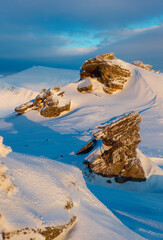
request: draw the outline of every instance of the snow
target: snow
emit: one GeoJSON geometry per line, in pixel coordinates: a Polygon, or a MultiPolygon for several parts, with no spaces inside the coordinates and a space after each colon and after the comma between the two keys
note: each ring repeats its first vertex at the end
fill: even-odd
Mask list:
{"type": "Polygon", "coordinates": [[[64,97],[58,97],[59,101],[59,102],[58,106],[61,107],[69,104],[71,100],[63,96],[64,97]]]}
{"type": "Polygon", "coordinates": [[[82,88],[89,87],[91,84],[91,78],[86,78],[80,82],[78,86],[78,88],[82,88]]]}
{"type": "MultiPolygon", "coordinates": [[[[16,189],[9,198],[5,191],[0,191],[0,198],[3,202],[0,206],[0,213],[4,216],[0,225],[7,230],[29,226],[42,227],[46,225],[63,223],[69,220],[73,214],[78,218],[74,228],[68,235],[68,239],[109,239],[129,239],[163,239],[163,129],[163,75],[142,69],[118,59],[111,61],[130,71],[131,76],[125,85],[124,90],[112,95],[105,94],[101,89],[100,83],[91,81],[95,90],[90,93],[81,93],[77,91],[78,82],[68,84],[62,87],[61,91],[65,91],[64,97],[71,100],[71,111],[57,118],[47,119],[39,115],[38,111],[28,111],[25,115],[17,116],[13,114],[0,119],[0,135],[4,137],[4,143],[12,148],[13,152],[1,160],[7,168],[6,172],[16,189]],[[74,154],[83,147],[87,141],[91,139],[93,133],[97,131],[96,126],[106,124],[132,111],[140,112],[143,120],[140,126],[140,134],[142,142],[139,144],[137,152],[147,176],[147,182],[127,182],[123,184],[118,184],[111,178],[111,184],[107,183],[108,178],[104,178],[90,173],[83,164],[84,156],[74,154]],[[74,206],[69,212],[63,208],[68,198],[72,198],[74,206]],[[77,190],[72,181],[76,182],[77,190]]],[[[38,85],[38,78],[35,74],[36,69],[30,69],[31,79],[33,74],[33,82],[31,86],[38,85]]],[[[28,71],[23,73],[23,77],[20,81],[24,88],[29,78],[28,71]]],[[[60,79],[64,79],[65,72],[60,70],[60,79]]],[[[52,71],[46,68],[46,73],[52,71]]],[[[43,87],[40,82],[40,89],[43,87]]],[[[48,82],[46,88],[49,88],[48,82]]]]}
{"type": "Polygon", "coordinates": [[[40,91],[44,88],[48,89],[59,85],[63,86],[71,82],[75,81],[79,79],[79,71],[75,70],[63,69],[58,69],[46,67],[39,66],[35,66],[33,67],[28,69],[21,72],[4,77],[0,80],[0,94],[1,98],[0,107],[0,117],[3,117],[14,112],[15,107],[16,107],[35,98],[40,91]]]}
{"type": "Polygon", "coordinates": [[[71,82],[75,81],[79,79],[79,71],[75,70],[65,69],[59,69],[47,67],[39,66],[35,66],[33,67],[25,70],[18,73],[7,76],[2,80],[6,82],[6,83],[19,87],[26,88],[31,90],[40,92],[43,88],[51,88],[58,85],[63,86],[71,82]]]}
{"type": "Polygon", "coordinates": [[[153,175],[163,175],[163,170],[155,164],[148,158],[138,149],[137,150],[137,156],[140,160],[144,170],[146,178],[148,178],[153,175]]]}
{"type": "Polygon", "coordinates": [[[3,137],[0,136],[0,157],[7,157],[5,156],[13,150],[9,147],[4,145],[3,142],[3,137]]]}
{"type": "MultiPolygon", "coordinates": [[[[107,240],[109,235],[111,239],[130,239],[130,237],[136,239],[137,235],[123,225],[101,202],[97,200],[93,194],[88,190],[86,186],[80,170],[72,166],[47,159],[28,156],[24,156],[21,154],[13,153],[5,159],[5,163],[12,176],[12,182],[16,187],[17,191],[8,198],[5,192],[1,191],[0,196],[1,201],[0,210],[2,217],[0,220],[0,231],[6,232],[26,228],[43,229],[47,226],[56,226],[64,224],[69,221],[72,216],[77,216],[77,221],[76,226],[71,237],[72,240],[81,239],[102,239],[107,240]],[[73,204],[73,208],[69,210],[64,208],[68,199],[72,199],[73,204]]],[[[19,237],[14,237],[15,240],[19,239],[19,237]]]]}
{"type": "Polygon", "coordinates": [[[14,112],[15,107],[16,107],[24,103],[25,102],[27,102],[36,97],[37,93],[38,92],[33,92],[24,88],[20,88],[7,84],[4,80],[0,80],[0,95],[1,99],[0,104],[0,117],[3,117],[14,112]]]}

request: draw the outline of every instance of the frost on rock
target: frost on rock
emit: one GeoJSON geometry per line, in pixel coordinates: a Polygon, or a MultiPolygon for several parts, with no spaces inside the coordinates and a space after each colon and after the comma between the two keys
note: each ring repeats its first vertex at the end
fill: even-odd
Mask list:
{"type": "MultiPolygon", "coordinates": [[[[140,160],[137,155],[137,146],[140,142],[139,127],[139,123],[141,122],[141,118],[140,114],[135,112],[123,117],[117,121],[101,128],[103,129],[93,135],[94,141],[96,141],[98,147],[86,158],[85,165],[87,166],[96,173],[104,176],[111,177],[115,176],[115,181],[121,183],[125,182],[129,180],[134,181],[145,181],[146,177],[140,160]]],[[[79,151],[80,154],[88,152],[86,151],[87,145],[89,149],[91,144],[87,144],[84,148],[79,151]]]]}
{"type": "Polygon", "coordinates": [[[48,89],[42,89],[42,91],[38,94],[34,100],[28,103],[26,103],[16,108],[15,111],[21,114],[25,113],[28,110],[36,110],[40,111],[40,114],[45,117],[55,117],[59,116],[62,112],[66,111],[70,111],[71,104],[71,100],[64,96],[64,92],[62,92],[60,86],[58,86],[53,88],[46,90],[48,89]]]}
{"type": "MultiPolygon", "coordinates": [[[[128,77],[130,77],[131,74],[129,70],[123,68],[117,64],[114,63],[115,57],[113,53],[110,53],[106,54],[102,54],[93,59],[89,59],[82,65],[80,75],[82,80],[86,78],[92,78],[92,81],[98,81],[103,84],[103,91],[108,94],[112,94],[117,91],[123,89],[124,85],[127,81],[128,77]]],[[[79,92],[81,88],[79,83],[77,88],[79,92]]],[[[89,92],[93,89],[89,86],[88,91],[89,92]]],[[[88,89],[84,89],[85,92],[88,89]]]]}

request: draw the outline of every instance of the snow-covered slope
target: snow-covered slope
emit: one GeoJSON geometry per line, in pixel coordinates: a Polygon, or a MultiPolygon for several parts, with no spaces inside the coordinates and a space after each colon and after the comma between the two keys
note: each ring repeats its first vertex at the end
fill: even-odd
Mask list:
{"type": "Polygon", "coordinates": [[[1,97],[0,106],[0,117],[3,117],[13,112],[14,112],[15,107],[25,102],[27,102],[35,97],[37,93],[27,89],[23,88],[19,88],[8,84],[4,82],[3,77],[0,81],[0,99],[1,97]]]}
{"type": "MultiPolygon", "coordinates": [[[[9,170],[8,175],[12,176],[12,182],[15,187],[15,191],[8,197],[6,192],[0,189],[0,197],[1,201],[0,208],[1,215],[0,222],[0,232],[9,232],[14,233],[14,230],[29,228],[27,229],[45,229],[45,227],[60,226],[69,222],[75,215],[76,219],[76,224],[73,230],[66,239],[79,240],[85,239],[90,240],[95,239],[99,240],[104,239],[115,239],[138,239],[137,235],[126,227],[99,201],[95,197],[87,188],[81,173],[79,169],[68,165],[47,159],[25,156],[18,154],[11,153],[6,159],[2,159],[9,170]]],[[[16,239],[14,240],[36,238],[38,240],[45,239],[39,234],[29,230],[29,234],[14,234],[12,239],[16,239]]]]}
{"type": "Polygon", "coordinates": [[[25,88],[30,89],[34,91],[41,91],[41,89],[46,88],[50,88],[58,85],[63,86],[71,82],[73,82],[79,79],[79,71],[75,70],[65,69],[60,69],[47,67],[39,66],[35,66],[33,67],[25,70],[15,74],[7,76],[3,78],[3,81],[12,85],[25,88]]]}
{"type": "MultiPolygon", "coordinates": [[[[9,170],[14,166],[11,173],[15,180],[15,185],[19,185],[17,179],[22,177],[28,168],[35,176],[39,172],[45,177],[44,184],[48,178],[55,186],[54,177],[50,174],[54,171],[57,175],[59,165],[53,160],[55,160],[77,166],[83,172],[86,183],[88,187],[95,195],[127,228],[121,230],[123,239],[140,239],[143,237],[146,239],[163,239],[163,172],[162,168],[163,164],[163,74],[153,73],[117,59],[113,62],[131,71],[131,76],[125,86],[124,90],[112,95],[108,95],[101,91],[100,83],[95,83],[94,91],[90,93],[81,93],[76,90],[79,83],[71,83],[61,88],[65,92],[65,96],[71,99],[72,103],[71,111],[57,118],[48,119],[43,117],[36,111],[30,111],[20,116],[13,114],[0,120],[0,133],[4,138],[5,144],[12,147],[13,152],[18,153],[10,153],[9,157],[4,161],[9,170]],[[152,161],[146,166],[146,170],[149,174],[146,182],[138,183],[128,182],[121,185],[115,183],[111,184],[107,183],[107,179],[89,173],[83,164],[84,156],[75,156],[75,153],[85,145],[85,141],[91,140],[91,134],[96,131],[95,127],[100,124],[104,124],[125,114],[132,111],[137,111],[141,113],[143,120],[140,133],[142,141],[139,147],[152,161]],[[51,160],[39,159],[40,156],[51,159],[51,160]],[[138,235],[133,236],[129,229],[130,229],[138,235]],[[42,170],[43,165],[48,165],[42,170]],[[37,168],[30,168],[35,165],[37,168]],[[123,235],[123,230],[127,233],[123,235]],[[56,170],[53,168],[56,164],[56,170]]],[[[120,235],[114,235],[113,232],[117,233],[117,228],[112,225],[111,222],[115,223],[115,226],[123,226],[114,222],[113,217],[110,211],[106,210],[105,215],[99,207],[99,202],[94,205],[88,204],[92,201],[89,194],[84,195],[87,191],[85,187],[82,191],[80,202],[81,206],[75,209],[82,209],[82,217],[78,219],[76,231],[71,234],[70,239],[89,239],[86,235],[82,235],[81,231],[85,234],[90,230],[94,229],[93,235],[89,232],[91,239],[112,239],[112,235],[116,239],[121,239],[120,235]],[[82,202],[89,198],[88,202],[82,202]],[[81,208],[84,204],[85,209],[81,208]],[[98,223],[95,221],[98,217],[98,223]]],[[[79,170],[73,170],[75,178],[84,184],[79,170]]],[[[139,152],[142,160],[146,164],[146,158],[139,152]]],[[[28,194],[33,195],[32,189],[28,189],[28,194]]],[[[26,186],[24,182],[21,189],[26,186]]],[[[36,182],[41,180],[36,177],[36,182]]],[[[48,184],[47,189],[51,189],[48,184]]],[[[44,193],[42,193],[43,198],[44,200],[44,193]]]]}

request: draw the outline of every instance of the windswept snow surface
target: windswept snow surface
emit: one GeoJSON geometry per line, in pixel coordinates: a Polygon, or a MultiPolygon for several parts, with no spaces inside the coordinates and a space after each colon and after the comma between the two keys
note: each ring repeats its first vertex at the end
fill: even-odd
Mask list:
{"type": "MultiPolygon", "coordinates": [[[[105,94],[101,89],[101,85],[97,82],[92,93],[81,93],[76,90],[79,83],[71,83],[61,88],[65,92],[65,96],[71,99],[72,103],[72,111],[57,118],[48,119],[43,117],[36,111],[29,111],[25,115],[17,116],[13,114],[0,120],[0,135],[4,137],[4,143],[12,148],[14,153],[9,154],[10,158],[6,158],[6,165],[10,171],[13,165],[20,170],[27,165],[36,176],[39,171],[46,179],[51,178],[50,171],[59,171],[52,168],[56,164],[53,160],[77,166],[83,173],[87,186],[98,199],[109,209],[107,213],[102,216],[97,204],[97,209],[91,206],[91,201],[83,204],[89,208],[82,209],[82,215],[85,219],[79,218],[77,227],[69,239],[90,239],[80,233],[83,231],[86,235],[90,228],[94,235],[89,232],[91,239],[112,239],[112,235],[116,239],[140,239],[143,237],[146,239],[163,239],[163,133],[163,74],[153,73],[117,59],[112,61],[131,71],[131,76],[125,86],[124,90],[118,93],[111,95],[105,94]],[[112,184],[107,183],[108,179],[89,173],[83,164],[84,156],[76,156],[75,153],[85,145],[85,142],[89,140],[97,125],[104,124],[132,111],[137,111],[141,113],[143,120],[140,133],[142,142],[139,146],[140,150],[149,158],[150,156],[150,162],[138,149],[138,153],[146,169],[147,181],[139,183],[133,182],[127,182],[122,185],[114,182],[111,178],[112,184]],[[119,235],[115,236],[113,233],[117,234],[117,230],[111,224],[112,220],[106,220],[105,216],[115,216],[126,226],[125,230],[128,235],[119,235]],[[40,164],[40,168],[32,170],[31,165],[35,158],[40,164]],[[44,162],[48,164],[44,173],[41,167],[44,162]],[[98,217],[93,214],[99,213],[98,217]],[[40,160],[40,156],[45,157],[40,160]],[[110,229],[114,232],[109,233],[110,229]],[[133,231],[136,235],[133,237],[133,231]],[[44,160],[48,158],[51,160],[44,160]],[[15,165],[12,163],[16,161],[15,165]],[[96,222],[97,218],[99,222],[96,222]]],[[[81,203],[87,199],[86,195],[81,195],[81,203]]],[[[80,178],[79,170],[74,170],[77,171],[75,176],[80,178]]],[[[29,189],[27,196],[33,190],[29,189]]],[[[119,227],[118,235],[121,230],[119,227]]]]}

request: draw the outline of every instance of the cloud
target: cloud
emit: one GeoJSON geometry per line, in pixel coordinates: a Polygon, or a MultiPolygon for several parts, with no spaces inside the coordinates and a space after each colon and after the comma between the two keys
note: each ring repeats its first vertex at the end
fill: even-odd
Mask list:
{"type": "Polygon", "coordinates": [[[71,40],[65,37],[56,35],[40,35],[33,33],[25,33],[21,34],[11,34],[13,35],[7,34],[0,34],[0,46],[4,46],[0,48],[0,54],[1,58],[14,58],[18,59],[19,58],[23,59],[43,57],[49,57],[55,54],[55,49],[62,48],[62,46],[66,46],[72,44],[71,40]]]}
{"type": "Polygon", "coordinates": [[[71,56],[69,57],[79,55],[84,55],[95,51],[96,49],[97,51],[97,47],[95,46],[91,47],[87,47],[73,48],[61,48],[56,51],[57,54],[61,56],[71,56]]]}
{"type": "Polygon", "coordinates": [[[163,0],[139,0],[135,1],[127,0],[84,0],[80,1],[74,0],[30,0],[26,1],[22,0],[6,0],[0,2],[0,55],[1,59],[11,59],[28,60],[32,61],[36,60],[41,63],[46,60],[47,64],[55,63],[60,59],[60,65],[64,65],[66,61],[72,64],[72,60],[75,59],[76,68],[81,63],[81,59],[93,56],[97,53],[114,51],[119,55],[128,59],[134,54],[137,56],[139,52],[149,57],[149,50],[152,54],[153,44],[150,38],[157,43],[157,49],[162,49],[159,38],[156,40],[152,34],[159,35],[160,27],[163,22],[163,0]],[[68,58],[69,56],[70,60],[64,60],[68,58]]]}
{"type": "MultiPolygon", "coordinates": [[[[162,42],[163,36],[163,25],[148,28],[144,29],[140,29],[142,30],[137,32],[131,30],[127,37],[123,37],[118,40],[111,42],[107,41],[107,39],[100,45],[98,49],[94,54],[96,54],[113,51],[116,55],[117,57],[125,60],[131,62],[134,60],[142,60],[146,63],[152,64],[155,68],[160,69],[163,71],[163,46],[162,42]]],[[[118,34],[116,37],[118,38],[118,34]]]]}
{"type": "Polygon", "coordinates": [[[40,31],[47,30],[61,32],[66,30],[70,32],[79,31],[82,29],[93,30],[100,30],[112,29],[123,28],[129,25],[140,24],[144,22],[148,22],[152,19],[158,19],[162,16],[163,2],[162,0],[139,0],[135,1],[127,0],[84,0],[80,1],[74,0],[34,0],[36,1],[30,0],[26,1],[20,0],[6,0],[0,2],[0,16],[2,25],[8,28],[12,23],[16,30],[18,30],[18,26],[23,29],[24,25],[28,29],[34,29],[40,31]]]}

